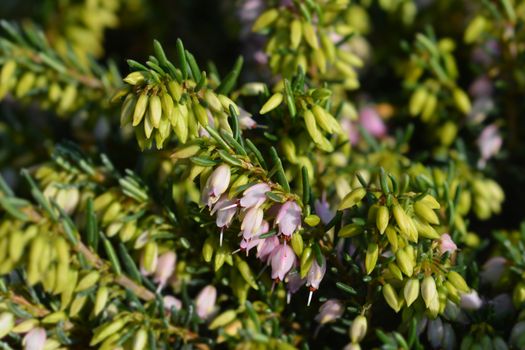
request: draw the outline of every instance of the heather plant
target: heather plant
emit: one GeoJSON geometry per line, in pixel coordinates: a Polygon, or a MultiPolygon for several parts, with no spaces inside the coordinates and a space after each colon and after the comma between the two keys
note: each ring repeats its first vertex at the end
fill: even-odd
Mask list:
{"type": "Polygon", "coordinates": [[[0,68],[0,348],[4,349],[272,349],[525,349],[525,227],[523,214],[525,154],[522,90],[525,4],[518,0],[483,1],[249,0],[213,2],[206,1],[76,0],[34,2],[32,10],[18,1],[1,3],[0,68]]]}

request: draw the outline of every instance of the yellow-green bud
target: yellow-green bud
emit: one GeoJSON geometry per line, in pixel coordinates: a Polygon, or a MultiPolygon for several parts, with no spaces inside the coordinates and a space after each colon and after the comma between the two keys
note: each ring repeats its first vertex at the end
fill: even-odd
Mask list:
{"type": "Polygon", "coordinates": [[[303,34],[307,42],[311,47],[311,48],[315,50],[319,49],[319,45],[317,36],[315,30],[313,26],[310,22],[306,21],[303,21],[302,24],[303,34]]]}
{"type": "Polygon", "coordinates": [[[365,197],[366,193],[366,189],[365,189],[361,187],[353,190],[344,197],[339,206],[338,210],[343,210],[351,207],[357,204],[358,203],[365,197]]]}
{"type": "Polygon", "coordinates": [[[291,237],[291,245],[294,252],[297,256],[301,256],[304,248],[304,244],[303,239],[301,234],[296,232],[297,233],[293,233],[291,237]]]}
{"type": "Polygon", "coordinates": [[[388,283],[383,286],[382,291],[384,297],[387,303],[396,313],[400,311],[402,305],[400,304],[399,299],[396,292],[393,287],[389,284],[388,283]]]}
{"type": "Polygon", "coordinates": [[[319,130],[313,113],[311,110],[305,110],[303,115],[305,123],[306,128],[309,134],[313,141],[317,144],[322,144],[323,142],[323,136],[319,130]]]}
{"type": "Polygon", "coordinates": [[[145,79],[144,73],[139,71],[135,71],[127,75],[123,80],[125,82],[131,85],[136,85],[142,83],[145,79]]]}
{"type": "Polygon", "coordinates": [[[449,271],[447,278],[452,284],[455,287],[460,291],[463,292],[469,292],[470,289],[464,279],[460,274],[455,271],[449,271]]]}
{"type": "Polygon", "coordinates": [[[67,318],[66,314],[62,311],[58,311],[47,315],[40,321],[44,324],[55,324],[63,320],[67,319],[67,318]]]}
{"type": "Polygon", "coordinates": [[[99,280],[100,276],[99,272],[95,271],[92,271],[82,278],[79,282],[75,290],[76,292],[80,292],[87,289],[91,287],[99,280]]]}
{"type": "Polygon", "coordinates": [[[409,277],[411,277],[413,273],[413,269],[414,265],[412,259],[409,255],[405,250],[406,249],[399,249],[396,253],[396,261],[398,266],[403,273],[409,277]]]}
{"type": "MultiPolygon", "coordinates": [[[[439,203],[432,195],[428,194],[424,196],[420,201],[424,203],[431,209],[435,210],[440,209],[440,205],[439,203]]],[[[463,193],[465,193],[464,191],[463,193]]]]}
{"type": "Polygon", "coordinates": [[[437,290],[435,281],[433,277],[432,276],[428,276],[423,279],[423,281],[421,285],[421,293],[426,306],[430,309],[433,305],[438,299],[438,304],[439,303],[437,290]]]}
{"type": "Polygon", "coordinates": [[[148,340],[148,335],[146,329],[142,326],[135,334],[133,341],[132,350],[144,350],[146,347],[148,340]]]}
{"type": "Polygon", "coordinates": [[[146,93],[142,93],[137,100],[134,111],[133,116],[133,120],[132,125],[135,126],[139,125],[145,115],[148,104],[149,97],[146,93]]]}
{"type": "Polygon", "coordinates": [[[452,90],[452,92],[454,101],[459,110],[466,115],[466,114],[470,113],[471,109],[471,103],[469,98],[467,94],[461,89],[457,87],[452,90]]]}
{"type": "Polygon", "coordinates": [[[0,339],[1,339],[11,331],[15,325],[15,320],[14,315],[8,312],[4,312],[0,314],[0,339]]]}
{"type": "Polygon", "coordinates": [[[389,225],[385,230],[387,238],[391,246],[393,252],[396,252],[398,249],[399,244],[398,237],[396,230],[391,226],[389,225]]]}
{"type": "Polygon", "coordinates": [[[209,329],[213,330],[227,325],[235,320],[237,316],[236,312],[233,310],[228,310],[215,317],[208,327],[209,329]]]}
{"type": "Polygon", "coordinates": [[[439,219],[434,211],[429,207],[422,201],[418,201],[414,203],[414,210],[416,214],[417,215],[422,219],[427,222],[431,224],[438,225],[439,223],[439,219]]]}
{"type": "Polygon", "coordinates": [[[27,319],[17,325],[13,328],[12,327],[12,332],[17,333],[26,333],[38,326],[39,322],[37,319],[27,319]]]}
{"type": "Polygon", "coordinates": [[[301,23],[298,19],[294,19],[291,24],[290,27],[290,36],[291,48],[293,49],[297,49],[301,41],[302,35],[302,27],[301,23]]]}
{"type": "Polygon", "coordinates": [[[252,28],[252,31],[257,32],[271,25],[279,16],[279,12],[277,9],[273,8],[262,13],[255,22],[252,28]]]}
{"type": "Polygon", "coordinates": [[[158,246],[155,241],[150,241],[145,245],[143,253],[142,261],[142,265],[145,270],[149,273],[153,273],[155,270],[157,265],[158,257],[158,246]]]}
{"type": "Polygon", "coordinates": [[[435,112],[438,104],[438,100],[436,94],[432,93],[429,93],[425,101],[421,115],[422,120],[424,121],[428,121],[431,119],[435,112]]]}
{"type": "Polygon", "coordinates": [[[162,106],[160,98],[158,95],[152,95],[149,99],[149,114],[152,126],[155,128],[159,128],[162,115],[162,106]]]}
{"type": "Polygon", "coordinates": [[[418,298],[420,285],[419,280],[415,278],[411,278],[405,284],[403,292],[407,307],[408,307],[418,298]]]}
{"type": "Polygon", "coordinates": [[[102,311],[106,305],[109,295],[109,290],[106,286],[102,286],[98,288],[95,299],[95,304],[93,310],[93,315],[98,316],[102,311]]]}
{"type": "Polygon", "coordinates": [[[310,227],[314,227],[318,225],[320,222],[320,217],[314,214],[310,214],[312,215],[309,215],[304,219],[305,223],[309,225],[310,227]]]}
{"type": "Polygon", "coordinates": [[[409,112],[412,116],[416,116],[420,114],[422,112],[423,108],[424,107],[429,94],[426,88],[425,88],[421,86],[416,89],[413,93],[410,99],[409,104],[409,112]]]}
{"type": "Polygon", "coordinates": [[[341,228],[338,234],[339,238],[347,238],[356,236],[362,233],[363,233],[363,227],[360,225],[352,223],[352,224],[345,225],[345,226],[341,228]]]}
{"type": "Polygon", "coordinates": [[[283,98],[284,98],[283,94],[279,92],[278,92],[274,94],[268,99],[268,100],[262,107],[259,113],[262,115],[267,113],[276,108],[283,102],[283,98]]]}
{"type": "Polygon", "coordinates": [[[89,345],[93,346],[103,341],[108,337],[116,333],[122,329],[126,324],[128,320],[127,318],[122,318],[107,324],[105,324],[96,329],[94,334],[89,345]]]}
{"type": "Polygon", "coordinates": [[[214,248],[214,240],[212,237],[208,237],[205,241],[203,245],[202,251],[202,255],[205,262],[210,263],[213,256],[214,248]]]}
{"type": "Polygon", "coordinates": [[[485,30],[491,23],[484,17],[480,15],[471,20],[464,32],[464,39],[465,43],[470,44],[475,42],[480,39],[482,34],[485,30]]]}
{"type": "Polygon", "coordinates": [[[351,340],[353,343],[357,343],[361,341],[365,336],[367,331],[367,318],[362,315],[358,315],[353,321],[350,328],[350,336],[351,340]]]}
{"type": "Polygon", "coordinates": [[[397,265],[393,262],[390,262],[388,265],[388,269],[392,274],[395,278],[402,281],[403,280],[403,276],[401,271],[397,265]]]}
{"type": "Polygon", "coordinates": [[[237,256],[235,256],[236,258],[236,265],[238,269],[242,276],[245,280],[253,289],[258,290],[258,286],[256,282],[255,277],[252,272],[250,268],[248,263],[237,256]]]}
{"type": "Polygon", "coordinates": [[[372,272],[376,265],[379,253],[378,246],[376,243],[370,243],[368,246],[365,259],[365,263],[366,273],[369,274],[372,272]]]}
{"type": "Polygon", "coordinates": [[[389,221],[389,211],[387,207],[385,206],[379,206],[377,210],[376,217],[376,225],[381,235],[382,234],[384,233],[388,225],[389,221]]]}
{"type": "Polygon", "coordinates": [[[313,252],[311,247],[307,247],[303,250],[303,254],[301,255],[300,264],[300,272],[301,278],[305,278],[309,271],[313,263],[314,255],[313,257],[313,252]]]}

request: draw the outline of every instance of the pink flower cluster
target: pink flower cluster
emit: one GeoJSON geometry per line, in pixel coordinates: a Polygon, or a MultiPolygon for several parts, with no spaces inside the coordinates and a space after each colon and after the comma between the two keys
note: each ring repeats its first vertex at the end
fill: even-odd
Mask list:
{"type": "MultiPolygon", "coordinates": [[[[251,249],[255,248],[257,258],[271,266],[271,277],[278,282],[286,280],[288,275],[298,264],[298,259],[288,242],[294,234],[299,234],[302,222],[302,209],[296,201],[288,200],[281,204],[269,201],[267,195],[272,189],[268,183],[260,182],[252,185],[245,190],[240,198],[230,198],[226,192],[230,185],[231,171],[229,165],[220,165],[210,175],[202,191],[201,201],[211,209],[211,214],[216,216],[216,225],[221,231],[220,245],[222,242],[224,229],[230,226],[235,217],[240,219],[240,249],[248,254],[251,249]],[[269,234],[271,228],[274,234],[269,234]]],[[[289,277],[287,281],[291,286],[298,286],[295,291],[305,283],[314,291],[318,288],[326,270],[324,259],[321,267],[314,261],[306,279],[289,277]]]]}

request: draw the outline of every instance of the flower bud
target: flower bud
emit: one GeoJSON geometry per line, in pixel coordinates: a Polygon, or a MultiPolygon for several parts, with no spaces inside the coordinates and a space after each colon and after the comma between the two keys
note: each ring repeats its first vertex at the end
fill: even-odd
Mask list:
{"type": "Polygon", "coordinates": [[[208,263],[211,262],[212,256],[213,258],[214,246],[214,237],[209,236],[204,242],[202,250],[202,254],[204,261],[208,263]]]}
{"type": "Polygon", "coordinates": [[[141,258],[141,267],[143,274],[148,275],[154,272],[157,266],[158,260],[158,247],[155,241],[149,241],[145,246],[141,258]]]}
{"type": "Polygon", "coordinates": [[[443,339],[444,333],[444,326],[442,321],[439,317],[434,320],[430,320],[428,324],[427,331],[427,335],[429,342],[433,348],[438,348],[441,344],[443,339]]]}
{"type": "Polygon", "coordinates": [[[167,295],[163,297],[163,301],[164,309],[168,311],[169,311],[173,310],[171,309],[180,310],[182,306],[182,302],[178,299],[173,296],[169,295],[167,295]]]}
{"type": "Polygon", "coordinates": [[[262,115],[267,113],[278,107],[283,101],[284,97],[282,93],[278,92],[274,94],[268,99],[268,100],[262,107],[259,113],[262,115]]]}
{"type": "Polygon", "coordinates": [[[361,201],[364,197],[366,194],[366,189],[365,189],[361,187],[355,189],[346,195],[341,202],[339,206],[338,210],[343,210],[351,207],[355,205],[361,201]]]}
{"type": "Polygon", "coordinates": [[[293,234],[290,241],[294,252],[297,256],[301,256],[304,248],[304,244],[302,236],[300,233],[297,233],[293,234]]]}
{"type": "Polygon", "coordinates": [[[132,350],[144,350],[146,347],[148,340],[148,335],[146,329],[142,326],[135,334],[134,338],[133,339],[132,350]]]}
{"type": "Polygon", "coordinates": [[[162,115],[162,107],[160,97],[157,95],[152,95],[149,99],[149,114],[152,126],[155,128],[159,128],[162,115]]]}
{"type": "Polygon", "coordinates": [[[275,222],[279,227],[279,232],[286,236],[290,236],[297,230],[301,227],[301,209],[298,204],[294,201],[286,201],[281,207],[276,217],[275,222]]]}
{"type": "Polygon", "coordinates": [[[312,49],[317,50],[319,49],[319,45],[317,36],[314,28],[312,24],[308,21],[302,21],[303,36],[304,36],[307,42],[311,47],[312,49]]]}
{"type": "Polygon", "coordinates": [[[405,249],[399,249],[396,253],[396,261],[398,266],[403,273],[409,277],[411,277],[413,273],[413,269],[414,265],[411,257],[407,253],[405,249]]]}
{"type": "Polygon", "coordinates": [[[411,96],[409,103],[409,111],[412,116],[416,116],[420,114],[422,111],[427,99],[428,95],[429,95],[427,89],[423,87],[418,87],[411,96]]]}
{"type": "Polygon", "coordinates": [[[382,234],[384,233],[388,225],[389,221],[389,211],[387,207],[385,206],[379,206],[376,215],[376,225],[381,235],[382,234]]]}
{"type": "Polygon", "coordinates": [[[307,278],[306,286],[308,286],[316,290],[319,288],[319,285],[325,274],[326,270],[326,260],[324,256],[321,257],[322,261],[321,265],[318,264],[317,259],[314,259],[311,267],[308,273],[307,278]]]}
{"type": "Polygon", "coordinates": [[[440,243],[439,250],[440,248],[440,253],[443,254],[447,252],[453,253],[457,250],[457,246],[454,242],[451,237],[448,233],[446,233],[441,235],[440,243]]]}
{"type": "Polygon", "coordinates": [[[420,285],[419,280],[415,278],[412,278],[407,281],[405,285],[403,290],[404,296],[407,306],[408,307],[418,298],[420,285]]]}
{"type": "Polygon", "coordinates": [[[149,97],[146,93],[142,93],[137,100],[134,111],[133,115],[133,119],[132,126],[138,126],[142,120],[146,112],[149,97]]]}
{"type": "Polygon", "coordinates": [[[300,264],[300,274],[301,278],[305,278],[310,270],[314,260],[313,251],[311,247],[307,247],[303,250],[303,254],[301,255],[300,264]]]}
{"type": "Polygon", "coordinates": [[[159,289],[163,288],[168,280],[172,275],[175,269],[176,255],[172,250],[163,254],[159,257],[156,269],[154,273],[154,281],[159,284],[159,289]]]}
{"type": "Polygon", "coordinates": [[[342,302],[336,299],[329,299],[320,307],[318,315],[316,315],[315,319],[319,324],[324,324],[335,321],[343,315],[344,311],[344,306],[342,302]]]}
{"type": "Polygon", "coordinates": [[[250,239],[254,237],[258,231],[261,226],[263,219],[264,211],[259,207],[252,207],[246,211],[246,213],[241,224],[241,231],[242,229],[244,239],[250,239]]]}
{"type": "Polygon", "coordinates": [[[491,258],[484,264],[482,269],[481,276],[482,281],[492,284],[496,284],[498,282],[505,271],[507,262],[505,258],[500,256],[496,256],[491,258]]]}
{"type": "Polygon", "coordinates": [[[470,113],[471,109],[471,104],[470,100],[468,96],[462,89],[458,88],[454,88],[452,91],[453,98],[455,103],[459,110],[465,114],[466,115],[470,113]]]}
{"type": "Polygon", "coordinates": [[[394,253],[397,252],[399,243],[398,238],[397,232],[396,231],[393,227],[389,225],[385,230],[387,238],[391,246],[392,250],[394,253]]]}
{"type": "Polygon", "coordinates": [[[266,192],[269,192],[271,189],[269,185],[265,183],[260,183],[250,187],[243,192],[243,196],[240,201],[240,205],[245,208],[258,207],[262,205],[266,200],[266,192]]]}
{"type": "Polygon", "coordinates": [[[403,209],[399,204],[393,206],[392,211],[397,224],[401,233],[410,238],[410,227],[409,218],[403,209]]]}
{"type": "Polygon", "coordinates": [[[135,85],[139,84],[143,82],[145,78],[144,73],[139,71],[135,71],[127,75],[123,80],[125,82],[131,85],[135,85]]]}
{"type": "Polygon", "coordinates": [[[285,276],[289,271],[293,265],[295,261],[295,255],[292,249],[287,244],[281,244],[275,248],[271,255],[271,260],[272,274],[271,272],[272,279],[278,279],[283,282],[285,276]]]}
{"type": "Polygon", "coordinates": [[[365,266],[367,275],[369,275],[374,269],[376,265],[379,253],[378,246],[376,243],[370,243],[368,246],[365,259],[365,266]]]}
{"type": "Polygon", "coordinates": [[[40,328],[34,328],[25,335],[23,339],[24,350],[43,350],[45,345],[47,336],[45,329],[38,327],[40,328]]]}
{"type": "Polygon", "coordinates": [[[350,337],[352,342],[354,343],[358,343],[365,337],[367,330],[367,318],[362,315],[358,315],[354,320],[351,325],[350,330],[350,337]]]}
{"type": "Polygon", "coordinates": [[[459,291],[464,292],[469,292],[469,288],[467,284],[463,278],[460,274],[454,271],[450,271],[447,276],[447,278],[459,291]]]}
{"type": "Polygon", "coordinates": [[[36,319],[26,319],[20,323],[15,326],[11,331],[15,333],[26,333],[35,328],[39,323],[40,322],[36,319]]]}
{"type": "Polygon", "coordinates": [[[208,328],[212,330],[216,329],[220,327],[223,327],[235,320],[237,316],[237,313],[233,310],[227,310],[222,313],[215,318],[213,320],[210,324],[208,328]]]}
{"type": "Polygon", "coordinates": [[[397,265],[393,262],[391,262],[388,264],[388,268],[389,270],[395,278],[401,281],[403,280],[403,276],[401,271],[397,265]]]}
{"type": "Polygon", "coordinates": [[[231,173],[229,165],[223,164],[218,166],[208,178],[202,194],[202,202],[210,207],[217,202],[220,197],[227,189],[229,185],[231,173]]]}
{"type": "Polygon", "coordinates": [[[293,50],[297,49],[301,41],[302,35],[302,28],[301,23],[298,19],[294,19],[291,24],[290,27],[290,45],[293,50]]]}
{"type": "Polygon", "coordinates": [[[260,15],[255,22],[252,28],[252,31],[257,32],[269,26],[275,21],[278,19],[279,15],[279,11],[275,8],[271,8],[260,15]]]}
{"type": "Polygon", "coordinates": [[[109,290],[106,286],[102,286],[98,288],[95,299],[95,304],[93,310],[93,315],[98,316],[102,310],[103,310],[106,305],[109,295],[109,290]]]}
{"type": "Polygon", "coordinates": [[[347,238],[356,236],[362,233],[363,233],[363,226],[353,223],[346,225],[339,230],[338,235],[341,238],[347,238]]]}
{"type": "Polygon", "coordinates": [[[393,309],[396,313],[400,311],[402,305],[401,304],[398,297],[396,292],[393,287],[389,284],[388,283],[383,286],[382,291],[384,298],[389,306],[393,309]]]}
{"type": "Polygon", "coordinates": [[[361,348],[359,344],[354,343],[350,343],[346,345],[343,349],[344,350],[361,350],[361,348]]]}
{"type": "Polygon", "coordinates": [[[3,312],[0,316],[0,339],[1,339],[10,332],[15,325],[15,320],[14,315],[8,312],[3,312]]]}
{"type": "Polygon", "coordinates": [[[417,215],[423,220],[431,224],[438,225],[439,223],[439,219],[434,211],[429,207],[422,201],[418,201],[414,203],[413,207],[416,214],[417,215]]]}
{"type": "Polygon", "coordinates": [[[91,271],[93,272],[90,272],[81,279],[75,289],[76,292],[80,292],[85,290],[93,286],[98,281],[100,277],[100,273],[96,271],[91,271]]]}
{"type": "Polygon", "coordinates": [[[478,294],[477,291],[473,290],[469,293],[465,293],[461,294],[461,299],[460,304],[461,308],[468,310],[472,310],[471,311],[479,309],[482,305],[483,303],[478,294]]]}
{"type": "Polygon", "coordinates": [[[431,305],[435,306],[434,304],[438,299],[438,295],[435,281],[433,277],[432,276],[428,276],[423,279],[423,281],[421,285],[421,294],[428,309],[431,305]]]}
{"type": "Polygon", "coordinates": [[[196,298],[195,302],[196,306],[196,313],[201,319],[206,320],[210,317],[213,312],[215,304],[217,293],[216,289],[213,285],[208,285],[201,290],[196,298]]]}

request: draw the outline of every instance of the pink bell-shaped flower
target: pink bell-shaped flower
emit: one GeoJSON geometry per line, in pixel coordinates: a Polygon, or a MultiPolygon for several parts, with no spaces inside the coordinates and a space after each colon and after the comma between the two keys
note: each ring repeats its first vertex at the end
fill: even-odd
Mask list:
{"type": "Polygon", "coordinates": [[[176,255],[172,250],[161,255],[158,259],[157,265],[154,274],[154,281],[159,284],[159,291],[165,286],[167,281],[172,275],[175,269],[176,255]]]}
{"type": "Polygon", "coordinates": [[[266,192],[269,192],[271,189],[269,185],[265,183],[260,183],[250,187],[243,192],[243,196],[240,201],[240,205],[245,208],[258,207],[262,205],[266,200],[266,192]]]}
{"type": "Polygon", "coordinates": [[[43,350],[46,342],[47,337],[45,329],[38,327],[34,328],[25,335],[23,339],[24,350],[43,350]]]}
{"type": "Polygon", "coordinates": [[[295,254],[290,246],[285,244],[279,244],[274,250],[271,255],[271,262],[272,272],[271,277],[278,280],[283,281],[286,275],[292,267],[296,259],[295,254]]]}
{"type": "Polygon", "coordinates": [[[306,287],[310,287],[310,291],[307,305],[310,305],[313,292],[319,288],[319,285],[323,278],[326,272],[326,259],[322,255],[322,261],[321,265],[318,264],[317,259],[314,259],[307,276],[306,287]]]}
{"type": "Polygon", "coordinates": [[[217,202],[220,197],[227,189],[229,185],[230,181],[231,173],[230,168],[227,164],[222,164],[216,168],[208,178],[202,194],[202,202],[210,207],[217,202]]]}
{"type": "Polygon", "coordinates": [[[336,299],[329,299],[320,307],[318,315],[316,315],[315,319],[319,324],[324,324],[335,321],[343,315],[344,311],[344,306],[342,302],[336,299]]]}
{"type": "Polygon", "coordinates": [[[291,236],[295,231],[301,227],[301,208],[296,202],[292,201],[286,201],[280,208],[275,221],[279,228],[279,232],[287,236],[291,236]]]}
{"type": "Polygon", "coordinates": [[[212,315],[214,311],[217,294],[216,288],[212,285],[208,285],[201,290],[198,295],[195,301],[196,307],[196,313],[201,319],[206,320],[212,315]]]}

